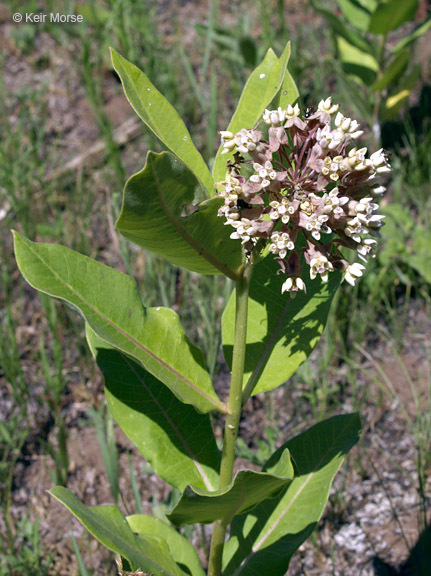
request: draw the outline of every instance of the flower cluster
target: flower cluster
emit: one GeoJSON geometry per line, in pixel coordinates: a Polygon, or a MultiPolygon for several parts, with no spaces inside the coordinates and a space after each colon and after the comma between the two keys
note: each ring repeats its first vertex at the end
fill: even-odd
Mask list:
{"type": "Polygon", "coordinates": [[[344,279],[353,285],[366,266],[359,263],[350,264],[339,251],[342,246],[356,251],[360,259],[365,262],[375,246],[383,218],[374,199],[386,192],[380,181],[381,176],[392,170],[382,149],[367,157],[367,149],[354,147],[352,142],[363,134],[358,122],[342,115],[329,97],[319,103],[317,111],[302,117],[299,106],[288,105],[286,109],[265,110],[260,125],[234,133],[227,131],[220,132],[224,153],[233,153],[233,159],[229,161],[226,180],[218,184],[219,193],[224,199],[224,204],[219,210],[219,215],[226,218],[226,224],[235,228],[230,238],[241,239],[246,251],[250,253],[259,240],[269,243],[269,249],[280,265],[280,272],[288,276],[281,289],[294,295],[299,290],[306,290],[301,274],[301,253],[310,269],[311,280],[320,275],[323,281],[327,281],[329,272],[337,269],[345,273],[344,279]]]}

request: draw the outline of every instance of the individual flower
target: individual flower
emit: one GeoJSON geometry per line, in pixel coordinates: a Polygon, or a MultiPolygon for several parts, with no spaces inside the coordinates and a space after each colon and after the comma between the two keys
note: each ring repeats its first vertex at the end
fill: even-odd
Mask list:
{"type": "Polygon", "coordinates": [[[277,175],[270,161],[266,161],[263,165],[256,163],[253,164],[253,167],[257,174],[253,174],[250,178],[250,182],[257,183],[263,188],[264,188],[270,185],[272,180],[275,180],[277,175]]]}
{"type": "Polygon", "coordinates": [[[252,129],[244,128],[236,133],[225,131],[220,132],[224,153],[234,155],[228,163],[226,180],[218,184],[219,195],[225,200],[218,212],[233,229],[231,238],[240,240],[247,255],[259,243],[259,247],[266,247],[280,265],[279,273],[286,275],[281,290],[294,296],[298,291],[305,291],[306,286],[301,277],[304,263],[308,266],[311,281],[318,277],[327,282],[330,274],[336,269],[342,271],[347,282],[354,285],[365,269],[364,264],[349,264],[339,249],[347,248],[355,252],[364,263],[373,255],[383,218],[376,201],[386,190],[381,181],[391,170],[387,157],[382,149],[367,157],[367,148],[354,146],[352,142],[363,133],[357,121],[343,115],[329,97],[320,101],[316,112],[302,115],[298,105],[264,111],[261,122],[252,129]]]}
{"type": "Polygon", "coordinates": [[[316,258],[312,258],[310,262],[310,278],[313,279],[319,274],[324,282],[328,282],[328,272],[334,270],[333,264],[329,261],[327,257],[323,255],[320,255],[316,258]]]}
{"type": "Polygon", "coordinates": [[[272,111],[265,109],[262,118],[265,124],[271,125],[275,127],[280,126],[286,119],[286,113],[288,112],[280,107],[276,110],[272,111]]]}
{"type": "Polygon", "coordinates": [[[332,103],[332,99],[333,98],[329,97],[325,99],[327,100],[322,100],[319,102],[318,109],[321,111],[325,112],[330,115],[332,115],[338,112],[339,106],[338,104],[334,105],[332,103]]]}
{"type": "Polygon", "coordinates": [[[354,286],[357,279],[362,276],[362,272],[365,268],[365,266],[361,264],[357,263],[353,263],[353,264],[347,266],[344,279],[350,284],[354,286]]]}
{"type": "Polygon", "coordinates": [[[286,281],[283,283],[281,291],[282,293],[286,292],[290,292],[292,297],[294,297],[298,291],[302,291],[306,292],[306,288],[305,284],[301,278],[297,277],[288,277],[286,281]]]}

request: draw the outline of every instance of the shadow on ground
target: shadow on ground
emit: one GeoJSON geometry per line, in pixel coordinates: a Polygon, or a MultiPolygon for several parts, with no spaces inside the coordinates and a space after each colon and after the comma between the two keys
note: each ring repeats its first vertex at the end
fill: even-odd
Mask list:
{"type": "Polygon", "coordinates": [[[374,565],[376,576],[429,576],[431,568],[431,525],[429,525],[421,534],[417,542],[411,551],[409,556],[399,569],[395,569],[378,557],[374,558],[374,565]]]}

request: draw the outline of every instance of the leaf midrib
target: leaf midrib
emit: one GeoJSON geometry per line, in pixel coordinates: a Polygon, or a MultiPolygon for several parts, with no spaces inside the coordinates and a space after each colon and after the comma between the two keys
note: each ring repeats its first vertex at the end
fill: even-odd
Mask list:
{"type": "Polygon", "coordinates": [[[148,155],[148,163],[150,164],[161,205],[165,214],[172,225],[179,234],[199,256],[204,258],[218,270],[236,282],[238,279],[238,273],[232,270],[224,263],[198,243],[193,236],[189,234],[185,228],[180,222],[170,209],[166,201],[157,171],[154,166],[154,162],[152,156],[148,155]]]}
{"type": "MultiPolygon", "coordinates": [[[[127,339],[133,344],[157,362],[164,368],[178,378],[213,405],[215,409],[227,415],[227,410],[226,405],[219,400],[215,401],[212,397],[189,380],[151,351],[144,346],[95,307],[84,299],[73,287],[59,276],[56,272],[33,248],[29,243],[28,248],[33,255],[44,265],[55,278],[75,295],[80,302],[89,307],[92,311],[113,328],[117,330],[127,339]]],[[[65,297],[58,296],[61,300],[68,301],[65,297]]],[[[53,295],[45,290],[40,290],[49,295],[53,295]]],[[[90,320],[87,321],[92,325],[90,320]]],[[[94,328],[97,334],[97,330],[94,328]]]]}
{"type": "MultiPolygon", "coordinates": [[[[135,82],[133,82],[131,87],[145,114],[141,114],[134,106],[124,88],[125,95],[130,104],[137,114],[150,128],[161,142],[164,143],[166,139],[162,135],[147,112],[145,104],[142,99],[139,92],[135,87],[135,82]]],[[[193,173],[209,194],[209,190],[207,186],[213,179],[208,167],[196,147],[187,153],[196,155],[196,159],[200,165],[198,170],[190,168],[193,173]],[[200,170],[203,170],[202,176],[198,176],[200,170]],[[209,180],[206,184],[204,180],[209,180]]],[[[130,64],[136,69],[136,80],[143,78],[147,80],[150,85],[152,85],[152,89],[162,98],[165,98],[149,80],[141,70],[125,59],[119,54],[114,51],[118,67],[121,67],[124,76],[129,76],[129,72],[124,68],[122,60],[126,60],[130,64]]],[[[171,105],[173,113],[175,112],[189,141],[193,144],[191,136],[186,126],[175,108],[171,105]]],[[[114,63],[114,67],[120,77],[121,81],[124,87],[123,78],[114,63]]],[[[165,145],[175,154],[171,146],[165,145]]]]}
{"type": "Polygon", "coordinates": [[[136,371],[131,361],[124,355],[124,361],[128,364],[130,369],[134,372],[136,377],[140,381],[159,408],[161,412],[172,429],[177,435],[179,439],[188,453],[199,474],[200,474],[203,481],[208,490],[214,490],[214,488],[204,471],[201,465],[193,451],[183,436],[162,405],[146,383],[144,378],[141,377],[136,371]]]}
{"type": "MultiPolygon", "coordinates": [[[[129,550],[134,554],[138,553],[145,560],[149,562],[160,570],[168,576],[176,576],[175,573],[168,571],[150,558],[145,555],[142,551],[132,547],[132,545],[122,538],[120,534],[116,532],[112,532],[110,528],[95,514],[95,517],[91,517],[90,521],[97,525],[98,528],[102,531],[108,532],[108,535],[111,541],[115,542],[115,540],[119,541],[125,548],[129,550]]],[[[67,504],[65,500],[58,496],[51,489],[50,493],[58,500],[75,516],[76,515],[72,508],[72,506],[67,504]]],[[[87,514],[86,516],[88,522],[89,522],[87,514]]],[[[86,506],[81,503],[84,507],[86,506]]],[[[152,543],[147,543],[150,545],[152,543]]],[[[77,516],[79,518],[81,516],[77,516]]]]}
{"type": "MultiPolygon", "coordinates": [[[[283,511],[280,512],[277,520],[273,522],[271,526],[262,537],[254,547],[253,545],[251,553],[241,562],[241,564],[234,573],[233,576],[239,576],[242,570],[246,565],[251,556],[260,550],[262,546],[268,538],[274,531],[300,495],[309,483],[315,474],[320,469],[319,467],[331,451],[331,446],[324,453],[316,465],[314,470],[309,474],[301,487],[283,511]]],[[[339,432],[337,436],[343,435],[344,431],[351,426],[351,422],[347,422],[345,427],[339,432]]],[[[340,460],[340,464],[334,474],[334,476],[342,463],[340,460]]]]}

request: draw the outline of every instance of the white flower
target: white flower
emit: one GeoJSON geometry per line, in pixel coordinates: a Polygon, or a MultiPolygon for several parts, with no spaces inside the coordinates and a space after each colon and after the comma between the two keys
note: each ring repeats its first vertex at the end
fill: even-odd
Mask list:
{"type": "Polygon", "coordinates": [[[347,222],[347,225],[344,230],[344,233],[351,238],[357,243],[361,242],[360,234],[368,232],[367,228],[362,224],[358,217],[355,217],[347,222]]]}
{"type": "Polygon", "coordinates": [[[280,107],[276,110],[270,110],[266,109],[262,117],[263,121],[267,124],[276,127],[280,126],[284,122],[286,118],[286,111],[280,107]]]}
{"type": "Polygon", "coordinates": [[[270,161],[266,161],[263,166],[258,163],[254,163],[253,167],[257,174],[255,174],[250,177],[250,181],[255,183],[259,183],[263,188],[269,186],[271,182],[271,180],[275,180],[277,175],[273,168],[273,167],[270,161]]]}
{"type": "Polygon", "coordinates": [[[332,115],[338,112],[339,106],[339,104],[332,104],[332,99],[330,96],[325,100],[321,100],[318,105],[318,109],[327,113],[330,115],[332,115]]]}
{"type": "Polygon", "coordinates": [[[374,239],[367,238],[363,239],[362,239],[361,243],[358,245],[357,249],[358,255],[363,261],[367,262],[367,258],[366,258],[376,245],[377,243],[374,239]]]}
{"type": "Polygon", "coordinates": [[[368,148],[364,147],[358,150],[354,148],[348,153],[348,157],[347,162],[350,168],[359,171],[366,169],[369,162],[365,157],[368,148]]]}
{"type": "Polygon", "coordinates": [[[307,231],[311,232],[313,239],[320,240],[320,232],[326,233],[330,233],[331,229],[325,224],[328,221],[329,217],[325,214],[318,216],[316,214],[312,214],[309,218],[308,222],[307,222],[305,227],[307,231]]]}
{"type": "Polygon", "coordinates": [[[349,134],[353,138],[357,138],[363,134],[363,131],[358,129],[360,126],[358,122],[349,118],[345,117],[339,112],[335,118],[335,125],[338,130],[345,134],[349,134]]]}
{"type": "Polygon", "coordinates": [[[350,265],[346,268],[345,275],[344,279],[350,284],[354,286],[357,279],[362,276],[362,271],[366,268],[362,264],[356,263],[350,265]]]}
{"type": "Polygon", "coordinates": [[[231,152],[235,149],[236,145],[236,144],[233,133],[229,131],[220,131],[219,133],[221,137],[221,143],[223,147],[222,155],[231,152]]]}
{"type": "Polygon", "coordinates": [[[302,291],[306,292],[306,287],[302,279],[298,277],[290,277],[283,283],[281,291],[282,293],[287,292],[291,292],[291,297],[295,297],[297,292],[301,290],[302,291]]]}
{"type": "Polygon", "coordinates": [[[342,146],[346,138],[345,134],[337,130],[331,130],[330,125],[326,125],[323,129],[318,128],[316,136],[316,140],[322,149],[336,150],[338,147],[342,146]]]}
{"type": "Polygon", "coordinates": [[[236,229],[230,236],[230,238],[235,239],[241,239],[243,244],[247,242],[255,235],[256,231],[256,223],[253,221],[246,218],[242,218],[241,220],[235,221],[231,221],[230,224],[236,229]]]}
{"type": "Polygon", "coordinates": [[[247,153],[256,150],[257,144],[259,140],[258,136],[254,130],[243,129],[235,134],[235,141],[239,152],[243,153],[247,153]]]}
{"type": "Polygon", "coordinates": [[[281,202],[275,201],[270,202],[270,206],[272,209],[269,215],[272,220],[276,220],[281,219],[283,224],[287,224],[290,218],[289,211],[290,213],[289,207],[290,208],[287,198],[282,197],[281,202]]]}
{"type": "Polygon", "coordinates": [[[370,190],[370,193],[374,196],[379,196],[383,195],[386,191],[386,189],[384,186],[376,184],[377,185],[372,186],[370,190]]]}
{"type": "Polygon", "coordinates": [[[298,117],[300,114],[300,109],[298,104],[295,104],[295,106],[293,108],[289,103],[285,112],[286,116],[286,118],[291,119],[289,118],[298,117]]]}
{"type": "Polygon", "coordinates": [[[329,176],[330,179],[335,182],[339,180],[340,173],[346,170],[346,168],[343,163],[343,158],[340,154],[332,158],[329,156],[326,157],[323,162],[323,167],[321,171],[324,176],[329,176]]]}
{"type": "Polygon", "coordinates": [[[384,153],[383,149],[380,149],[372,154],[370,157],[370,161],[372,166],[377,174],[389,173],[391,170],[391,168],[384,153]]]}
{"type": "Polygon", "coordinates": [[[328,271],[333,271],[334,269],[332,264],[325,255],[321,255],[316,258],[312,258],[310,262],[310,278],[313,279],[319,274],[320,274],[323,281],[326,282],[328,281],[328,271]]]}
{"type": "Polygon", "coordinates": [[[355,206],[354,210],[360,220],[367,222],[372,215],[374,211],[378,209],[378,205],[372,202],[373,198],[371,197],[362,198],[355,206]],[[366,218],[363,217],[366,216],[366,218]]]}
{"type": "Polygon", "coordinates": [[[334,189],[330,191],[328,195],[324,196],[325,203],[323,209],[323,214],[328,214],[332,213],[336,216],[340,216],[344,215],[344,211],[341,207],[349,202],[349,198],[345,196],[338,197],[338,192],[339,192],[338,188],[334,188],[334,189]]]}
{"type": "Polygon", "coordinates": [[[294,250],[294,243],[287,232],[274,232],[271,236],[271,244],[269,248],[270,252],[275,254],[284,259],[288,250],[294,250]]]}

